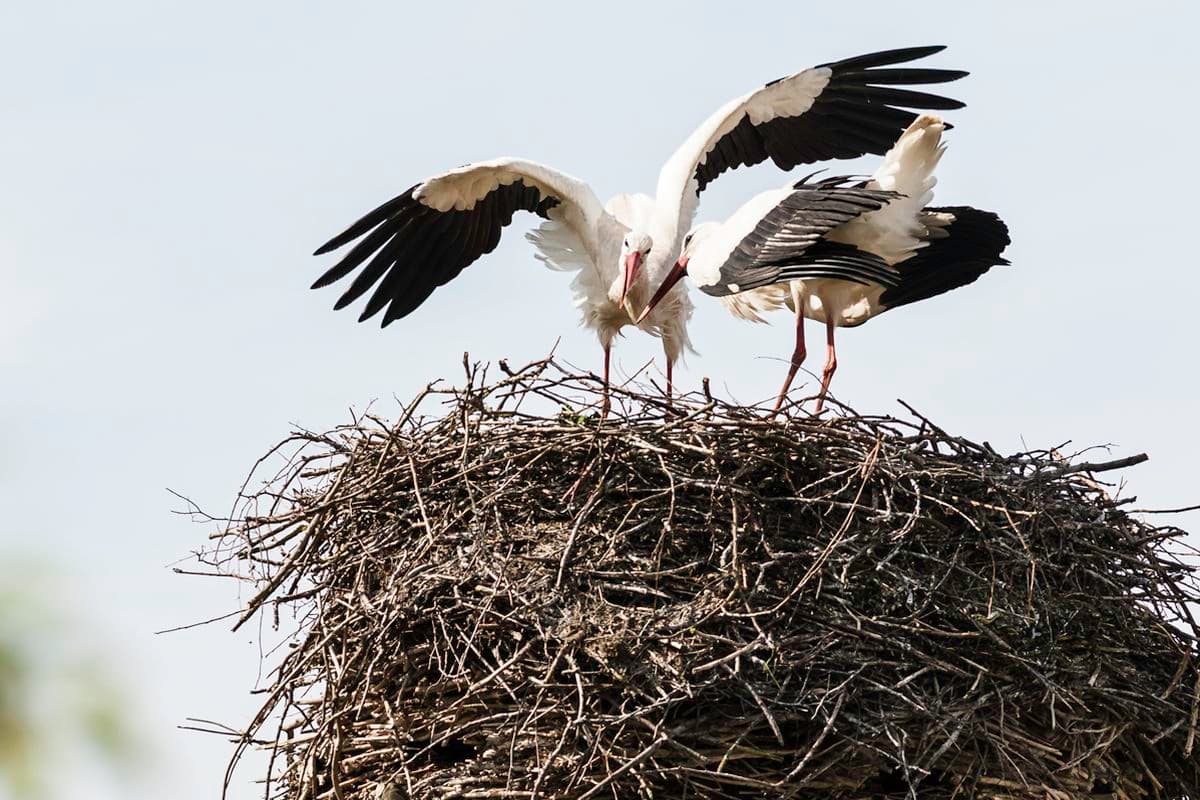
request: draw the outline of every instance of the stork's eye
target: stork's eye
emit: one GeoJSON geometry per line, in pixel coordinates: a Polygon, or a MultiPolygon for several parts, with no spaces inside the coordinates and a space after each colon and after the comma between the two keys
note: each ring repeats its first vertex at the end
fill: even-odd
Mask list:
{"type": "Polygon", "coordinates": [[[684,248],[688,246],[693,237],[693,233],[688,233],[685,237],[683,244],[684,248]]]}

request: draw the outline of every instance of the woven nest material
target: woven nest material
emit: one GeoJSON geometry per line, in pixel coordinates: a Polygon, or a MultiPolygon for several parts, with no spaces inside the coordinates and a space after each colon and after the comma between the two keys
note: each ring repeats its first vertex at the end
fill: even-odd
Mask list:
{"type": "Polygon", "coordinates": [[[297,433],[274,452],[287,454],[287,465],[260,490],[247,490],[238,516],[218,535],[206,559],[254,583],[243,621],[263,613],[291,637],[273,661],[273,682],[238,748],[261,745],[272,751],[267,795],[293,800],[383,798],[647,798],[1185,798],[1199,792],[1197,631],[1188,607],[1200,593],[1178,552],[1183,531],[1152,526],[1127,515],[1092,474],[1134,462],[1074,463],[1049,450],[1007,455],[948,434],[926,421],[842,414],[818,419],[796,411],[773,420],[758,410],[691,395],[667,409],[660,394],[616,391],[612,413],[600,419],[598,381],[544,361],[490,383],[474,371],[466,389],[426,390],[394,425],[367,416],[326,434],[297,433]]]}

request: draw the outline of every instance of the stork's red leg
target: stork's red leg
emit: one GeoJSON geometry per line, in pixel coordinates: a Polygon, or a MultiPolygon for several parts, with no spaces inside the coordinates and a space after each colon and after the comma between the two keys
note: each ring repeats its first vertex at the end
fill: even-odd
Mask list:
{"type": "Polygon", "coordinates": [[[672,405],[673,389],[673,361],[668,356],[666,366],[666,393],[668,405],[672,405]]]}
{"type": "Polygon", "coordinates": [[[603,393],[602,414],[606,415],[610,409],[610,397],[609,393],[610,379],[610,367],[611,343],[607,343],[603,345],[604,353],[603,384],[603,393]]]}
{"type": "Polygon", "coordinates": [[[796,343],[787,375],[772,412],[772,416],[778,413],[781,408],[787,393],[796,374],[806,356],[803,325],[804,321],[803,306],[803,298],[799,298],[795,304],[796,308],[796,343]]]}
{"type": "Polygon", "coordinates": [[[822,410],[825,397],[833,375],[837,367],[837,363],[834,336],[836,327],[832,315],[828,314],[826,321],[827,345],[827,359],[823,371],[821,389],[819,394],[815,413],[819,414],[822,410]]]}

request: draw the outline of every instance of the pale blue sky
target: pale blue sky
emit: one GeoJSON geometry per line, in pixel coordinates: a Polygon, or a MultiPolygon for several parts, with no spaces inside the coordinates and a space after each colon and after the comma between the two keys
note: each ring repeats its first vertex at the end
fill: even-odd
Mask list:
{"type": "MultiPolygon", "coordinates": [[[[12,4],[0,31],[0,527],[0,558],[35,556],[61,564],[138,702],[152,749],[142,791],[210,799],[219,788],[227,747],[222,741],[175,730],[187,715],[241,722],[258,663],[250,632],[232,636],[224,624],[165,637],[151,632],[230,611],[239,600],[232,585],[174,576],[167,567],[201,543],[208,530],[177,516],[167,486],[224,511],[250,463],[295,423],[325,429],[377,397],[383,411],[436,376],[458,377],[461,354],[521,361],[542,355],[561,336],[560,354],[584,368],[599,368],[599,350],[570,307],[566,277],[540,268],[520,234],[531,222],[519,219],[497,251],[386,332],[329,309],[338,292],[307,290],[326,263],[307,254],[359,214],[430,173],[504,153],[538,159],[591,181],[599,195],[652,189],[659,164],[697,123],[724,101],[770,79],[825,61],[885,48],[944,42],[951,48],[928,64],[973,71],[952,90],[970,106],[955,114],[936,200],[997,210],[1011,226],[1013,263],[950,295],[890,314],[841,336],[834,395],[864,411],[899,413],[902,397],[945,427],[999,447],[1113,443],[1116,455],[1148,450],[1152,461],[1126,474],[1140,505],[1180,505],[1200,500],[1195,478],[1199,263],[1189,237],[1195,230],[1197,6],[1191,3],[718,3],[488,4],[136,2],[12,4]]],[[[774,393],[792,344],[786,314],[767,327],[739,323],[700,294],[692,336],[699,350],[676,379],[686,389],[707,375],[741,399],[758,400],[774,393]]],[[[784,174],[765,166],[722,177],[705,194],[700,217],[721,218],[755,191],[783,183],[784,174]]],[[[656,340],[622,339],[616,357],[625,373],[660,355],[656,340]]],[[[235,780],[235,799],[259,796],[245,771],[235,780]]]]}

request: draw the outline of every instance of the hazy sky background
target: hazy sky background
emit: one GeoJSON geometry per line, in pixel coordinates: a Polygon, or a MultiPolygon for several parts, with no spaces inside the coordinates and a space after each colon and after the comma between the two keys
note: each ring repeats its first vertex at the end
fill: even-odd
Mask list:
{"type": "MultiPolygon", "coordinates": [[[[459,378],[461,355],[519,362],[542,356],[561,335],[560,354],[583,368],[599,369],[600,351],[569,303],[568,278],[542,269],[521,236],[533,218],[518,219],[499,249],[386,332],[329,309],[340,290],[307,290],[329,261],[308,256],[314,247],[366,210],[428,175],[479,158],[520,154],[588,179],[603,199],[618,191],[652,191],[659,165],[694,126],[724,101],[769,80],[820,62],[885,48],[944,42],[951,49],[926,63],[973,72],[950,92],[970,105],[954,113],[936,201],[995,209],[1012,228],[1011,268],[997,268],[974,285],[842,333],[834,394],[863,411],[901,413],[901,397],[947,428],[1009,450],[1028,446],[1114,444],[1114,456],[1149,451],[1152,461],[1125,474],[1140,507],[1200,502],[1195,469],[1199,266],[1195,248],[1197,5],[1193,3],[643,3],[120,3],[11,3],[0,19],[0,558],[58,564],[76,603],[129,688],[148,748],[137,795],[214,798],[229,750],[222,740],[175,729],[190,715],[241,725],[251,711],[258,662],[253,630],[231,635],[226,623],[158,637],[154,631],[230,612],[240,600],[233,584],[173,575],[169,567],[202,544],[209,529],[182,518],[168,487],[224,512],[251,463],[295,424],[324,430],[376,398],[385,414],[434,377],[459,378]]],[[[786,311],[769,327],[740,323],[699,293],[692,337],[699,349],[676,378],[687,389],[706,376],[742,400],[761,400],[775,392],[793,343],[786,311]]],[[[721,218],[756,191],[782,184],[786,175],[766,165],[724,176],[704,193],[700,218],[721,218]]],[[[619,342],[615,358],[625,374],[660,355],[658,341],[634,335],[619,342]]],[[[261,796],[248,769],[235,778],[233,798],[261,796]]],[[[79,786],[92,775],[67,773],[62,784],[79,786]]],[[[120,796],[93,785],[78,797],[120,796]]],[[[1172,521],[1196,528],[1200,517],[1181,515],[1172,521]]]]}

